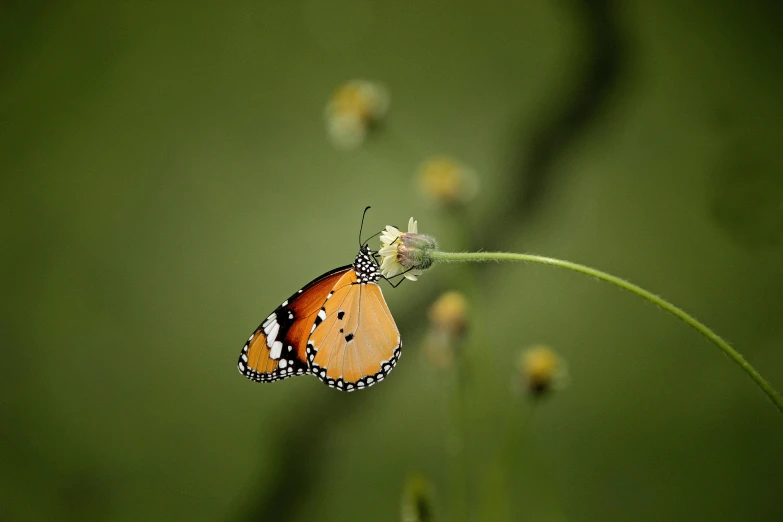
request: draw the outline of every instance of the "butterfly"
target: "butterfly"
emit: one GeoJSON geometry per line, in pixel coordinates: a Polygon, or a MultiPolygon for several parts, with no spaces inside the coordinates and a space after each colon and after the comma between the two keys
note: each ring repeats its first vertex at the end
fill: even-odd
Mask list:
{"type": "Polygon", "coordinates": [[[271,382],[299,375],[313,375],[332,388],[343,391],[352,391],[366,388],[384,379],[395,366],[401,355],[401,336],[377,282],[383,277],[374,253],[365,243],[361,245],[353,263],[330,271],[313,280],[286,300],[271,313],[253,333],[242,348],[238,363],[239,372],[249,379],[258,382],[271,382]]]}

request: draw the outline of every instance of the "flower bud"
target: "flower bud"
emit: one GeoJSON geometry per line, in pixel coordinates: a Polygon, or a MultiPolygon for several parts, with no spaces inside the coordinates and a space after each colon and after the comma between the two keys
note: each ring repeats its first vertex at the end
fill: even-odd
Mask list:
{"type": "Polygon", "coordinates": [[[430,306],[429,313],[429,317],[431,322],[434,327],[451,335],[463,335],[467,329],[468,321],[468,302],[466,298],[462,293],[455,291],[448,291],[443,294],[430,306]]]}
{"type": "Polygon", "coordinates": [[[424,344],[430,363],[437,367],[444,368],[451,365],[461,342],[467,330],[469,321],[468,316],[469,309],[466,297],[457,291],[448,291],[441,295],[429,308],[430,327],[427,333],[424,344]]]}
{"type": "Polygon", "coordinates": [[[430,201],[439,205],[450,206],[465,204],[474,198],[478,190],[478,178],[473,170],[448,157],[433,157],[424,162],[419,169],[418,183],[420,192],[430,201]]]}
{"type": "Polygon", "coordinates": [[[401,520],[404,522],[431,522],[433,519],[433,507],[432,490],[428,481],[422,475],[415,475],[408,478],[402,498],[401,511],[401,520]]]}
{"type": "Polygon", "coordinates": [[[351,149],[360,146],[364,141],[369,130],[386,115],[389,104],[389,96],[385,88],[380,84],[363,80],[353,80],[342,85],[334,92],[325,110],[325,115],[329,137],[335,146],[345,149],[351,149]]]}
{"type": "Polygon", "coordinates": [[[423,234],[401,234],[401,240],[402,244],[398,249],[398,257],[402,265],[407,268],[421,270],[429,268],[433,262],[429,254],[434,250],[438,251],[438,242],[434,237],[423,234]]]}
{"type": "Polygon", "coordinates": [[[523,388],[534,397],[539,397],[560,386],[565,380],[566,372],[563,362],[549,346],[539,345],[523,351],[520,355],[518,361],[518,369],[522,379],[523,388]]]}

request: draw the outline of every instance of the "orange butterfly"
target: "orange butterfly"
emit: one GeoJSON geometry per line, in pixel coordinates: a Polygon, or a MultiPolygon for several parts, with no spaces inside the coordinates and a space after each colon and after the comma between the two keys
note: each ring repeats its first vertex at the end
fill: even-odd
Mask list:
{"type": "Polygon", "coordinates": [[[286,300],[266,318],[245,343],[238,360],[238,370],[247,378],[257,382],[271,382],[297,375],[313,374],[330,387],[343,391],[352,391],[368,387],[385,378],[394,367],[401,354],[401,337],[377,281],[382,278],[374,252],[364,243],[352,264],[332,270],[315,279],[286,300]]]}

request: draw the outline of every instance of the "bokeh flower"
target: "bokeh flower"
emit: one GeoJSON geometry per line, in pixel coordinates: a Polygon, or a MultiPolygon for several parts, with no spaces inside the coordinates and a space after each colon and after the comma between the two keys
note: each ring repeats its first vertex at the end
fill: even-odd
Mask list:
{"type": "Polygon", "coordinates": [[[364,80],[353,80],[342,85],[334,92],[325,109],[325,115],[328,134],[333,144],[339,148],[348,149],[356,148],[362,144],[371,128],[383,118],[388,110],[390,99],[387,91],[381,84],[364,80]]]}
{"type": "Polygon", "coordinates": [[[535,397],[542,396],[551,390],[559,388],[565,384],[567,373],[564,362],[550,347],[543,345],[537,345],[521,352],[518,359],[517,365],[521,381],[522,388],[528,393],[535,397]]]}
{"type": "Polygon", "coordinates": [[[411,217],[408,224],[408,232],[404,233],[393,226],[387,226],[380,236],[381,246],[379,253],[382,257],[381,266],[381,272],[384,277],[389,278],[402,274],[409,280],[416,281],[418,276],[422,274],[422,270],[430,267],[432,262],[428,255],[430,251],[437,248],[437,243],[433,237],[418,233],[417,222],[411,217]]]}
{"type": "Polygon", "coordinates": [[[432,489],[426,478],[421,475],[413,475],[408,478],[406,482],[402,498],[401,507],[401,520],[404,522],[431,522],[433,519],[433,500],[432,489]]]}
{"type": "Polygon", "coordinates": [[[429,158],[420,166],[418,176],[418,187],[421,194],[430,201],[436,204],[444,206],[452,206],[466,204],[475,197],[478,191],[478,177],[472,169],[449,157],[442,156],[429,158]]]}
{"type": "Polygon", "coordinates": [[[425,342],[425,349],[432,364],[437,367],[449,367],[453,361],[455,353],[468,328],[469,320],[469,306],[467,298],[461,293],[456,291],[446,291],[429,308],[429,317],[430,325],[425,342]]]}
{"type": "Polygon", "coordinates": [[[467,299],[462,293],[455,291],[447,291],[440,296],[430,307],[429,312],[429,318],[433,326],[442,331],[455,336],[464,334],[467,328],[468,322],[468,312],[469,308],[467,299]]]}

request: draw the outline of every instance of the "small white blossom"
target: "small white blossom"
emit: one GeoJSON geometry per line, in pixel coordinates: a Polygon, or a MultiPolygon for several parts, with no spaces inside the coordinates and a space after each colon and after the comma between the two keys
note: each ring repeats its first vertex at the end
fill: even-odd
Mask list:
{"type": "MultiPolygon", "coordinates": [[[[422,274],[422,270],[416,269],[410,269],[401,263],[400,249],[403,245],[403,241],[406,234],[401,232],[395,227],[391,226],[387,226],[385,230],[381,233],[380,238],[382,244],[379,253],[382,257],[381,268],[382,275],[388,279],[404,272],[404,277],[412,281],[416,281],[418,276],[422,274]]],[[[417,222],[411,217],[408,224],[408,234],[417,234],[417,222]]]]}

